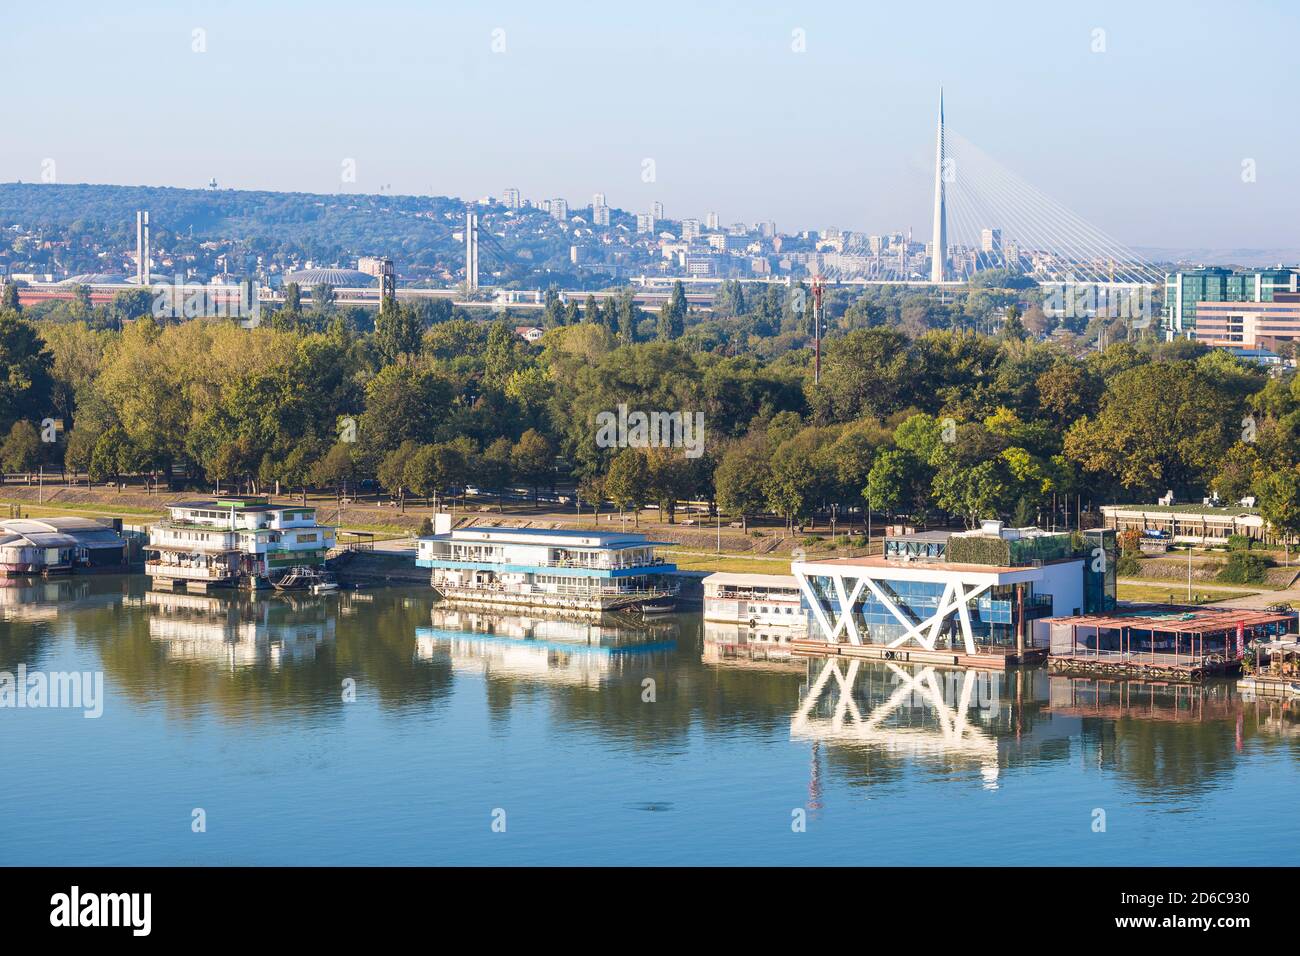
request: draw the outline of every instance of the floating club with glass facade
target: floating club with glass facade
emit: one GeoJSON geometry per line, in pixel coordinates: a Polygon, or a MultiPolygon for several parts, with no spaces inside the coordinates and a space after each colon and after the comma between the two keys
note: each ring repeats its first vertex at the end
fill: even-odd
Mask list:
{"type": "Polygon", "coordinates": [[[419,538],[417,565],[431,569],[431,584],[445,600],[487,607],[536,607],[597,612],[644,607],[670,607],[675,595],[675,566],[655,556],[656,542],[636,533],[607,533],[564,530],[470,527],[419,538]]]}
{"type": "Polygon", "coordinates": [[[1000,522],[986,522],[979,531],[888,538],[884,556],[795,562],[792,569],[811,614],[809,641],[798,642],[794,650],[811,654],[833,652],[861,657],[959,665],[1003,666],[1044,659],[1049,637],[1044,621],[1051,616],[1113,609],[1115,601],[1114,531],[1054,533],[1034,528],[1004,528],[1000,522]]]}

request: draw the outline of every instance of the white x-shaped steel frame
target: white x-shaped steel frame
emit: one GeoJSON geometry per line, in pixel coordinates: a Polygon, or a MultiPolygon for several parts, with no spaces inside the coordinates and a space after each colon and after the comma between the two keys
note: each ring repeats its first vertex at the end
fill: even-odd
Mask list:
{"type": "Polygon", "coordinates": [[[874,597],[906,628],[905,632],[886,646],[897,647],[913,639],[926,650],[933,650],[945,621],[954,611],[958,615],[966,653],[976,654],[969,609],[970,603],[992,587],[993,581],[976,582],[968,586],[959,579],[951,577],[945,581],[945,588],[935,613],[920,622],[908,617],[870,576],[852,573],[853,569],[847,575],[837,568],[834,573],[820,572],[831,580],[841,609],[833,626],[828,615],[829,610],[813,587],[809,572],[795,567],[794,573],[807,600],[829,643],[838,643],[841,631],[845,632],[851,645],[860,645],[864,642],[853,618],[853,608],[865,589],[869,589],[874,597]],[[846,576],[854,580],[850,590],[846,588],[846,576]]]}

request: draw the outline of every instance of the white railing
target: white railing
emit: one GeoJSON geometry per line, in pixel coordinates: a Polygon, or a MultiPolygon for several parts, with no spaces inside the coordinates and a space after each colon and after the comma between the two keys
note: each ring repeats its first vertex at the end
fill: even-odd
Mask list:
{"type": "Polygon", "coordinates": [[[195,567],[171,564],[155,561],[146,562],[146,570],[150,575],[200,580],[213,579],[223,579],[232,577],[236,574],[229,569],[221,567],[195,567]]]}

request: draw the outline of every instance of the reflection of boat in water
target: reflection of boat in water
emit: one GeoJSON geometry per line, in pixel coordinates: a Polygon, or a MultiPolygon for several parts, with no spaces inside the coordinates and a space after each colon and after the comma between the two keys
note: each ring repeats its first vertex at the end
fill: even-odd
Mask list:
{"type": "Polygon", "coordinates": [[[93,607],[109,607],[121,601],[129,579],[124,576],[99,575],[94,577],[14,578],[0,578],[0,621],[29,621],[52,620],[72,610],[93,607]]]}
{"type": "Polygon", "coordinates": [[[636,662],[675,647],[677,624],[670,620],[640,621],[631,613],[601,615],[511,614],[440,604],[431,610],[431,626],[416,629],[416,658],[423,660],[449,659],[454,669],[480,674],[554,683],[595,685],[632,667],[641,668],[636,662]]]}
{"type": "Polygon", "coordinates": [[[1259,696],[1300,697],[1300,679],[1280,680],[1266,680],[1252,676],[1248,676],[1241,679],[1236,685],[1241,693],[1250,699],[1259,696]]]}
{"type": "Polygon", "coordinates": [[[277,591],[299,591],[306,590],[317,594],[338,590],[338,585],[332,574],[321,568],[310,566],[296,566],[291,568],[277,580],[271,583],[277,591]]]}
{"type": "Polygon", "coordinates": [[[725,623],[704,619],[703,625],[702,661],[713,664],[778,666],[805,669],[805,659],[793,657],[789,641],[802,636],[802,632],[782,627],[751,627],[744,624],[725,623]]]}
{"type": "Polygon", "coordinates": [[[334,639],[335,620],[323,602],[311,601],[296,605],[231,595],[217,596],[150,590],[143,595],[143,603],[149,610],[149,636],[163,646],[169,659],[219,663],[229,667],[269,664],[273,666],[292,660],[313,660],[319,647],[334,639]]]}

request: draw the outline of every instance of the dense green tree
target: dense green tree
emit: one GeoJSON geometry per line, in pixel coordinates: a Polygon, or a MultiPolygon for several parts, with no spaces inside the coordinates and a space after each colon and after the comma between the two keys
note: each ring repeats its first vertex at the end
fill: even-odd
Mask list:
{"type": "Polygon", "coordinates": [[[0,446],[0,469],[6,472],[19,472],[26,473],[34,470],[39,463],[42,455],[42,445],[36,428],[30,421],[20,420],[13,424],[0,446]]]}
{"type": "Polygon", "coordinates": [[[511,473],[532,488],[535,502],[539,488],[543,485],[553,482],[555,474],[555,452],[549,440],[541,433],[534,429],[528,429],[511,450],[511,473]]]}
{"type": "Polygon", "coordinates": [[[916,388],[915,367],[906,337],[896,330],[884,328],[854,330],[831,341],[825,346],[821,385],[808,384],[808,401],[818,419],[824,422],[845,422],[867,416],[882,417],[909,405],[916,388]]]}
{"type": "Polygon", "coordinates": [[[769,509],[786,520],[788,526],[796,521],[813,515],[820,504],[835,491],[835,478],[829,458],[822,454],[824,448],[833,442],[836,432],[828,428],[806,428],[779,444],[772,456],[769,474],[765,489],[769,509]]]}
{"type": "Polygon", "coordinates": [[[1171,488],[1187,498],[1203,484],[1207,470],[1227,452],[1239,413],[1229,392],[1220,383],[1201,373],[1193,362],[1143,363],[1109,378],[1097,416],[1078,419],[1065,436],[1065,453],[1090,473],[1114,476],[1121,487],[1151,495],[1171,488]]]}
{"type": "Polygon", "coordinates": [[[605,493],[621,512],[634,511],[635,523],[639,526],[639,514],[649,495],[650,488],[649,470],[644,453],[640,449],[626,448],[613,459],[604,482],[605,493]]]}
{"type": "Polygon", "coordinates": [[[378,466],[376,473],[380,486],[397,500],[400,506],[404,506],[405,493],[409,489],[408,480],[408,466],[411,461],[422,449],[432,447],[419,445],[415,441],[408,439],[384,455],[378,466]]]}
{"type": "Polygon", "coordinates": [[[661,306],[658,317],[657,336],[662,341],[671,341],[680,338],[685,330],[685,321],[687,310],[687,303],[682,282],[679,280],[674,282],[669,298],[661,306]]]}
{"type": "Polygon", "coordinates": [[[1300,467],[1281,471],[1273,471],[1261,477],[1258,483],[1260,512],[1272,533],[1283,539],[1289,546],[1300,533],[1300,467]]]}
{"type": "Polygon", "coordinates": [[[696,476],[691,460],[685,457],[680,449],[661,447],[648,450],[645,455],[647,471],[647,496],[660,507],[660,515],[667,515],[669,523],[675,523],[676,506],[679,501],[692,495],[696,490],[696,476]]]}
{"type": "Polygon", "coordinates": [[[23,418],[38,421],[53,413],[52,398],[54,384],[52,376],[53,357],[30,322],[10,314],[0,314],[0,432],[8,432],[15,421],[23,418]]]}
{"type": "Polygon", "coordinates": [[[637,328],[641,315],[640,309],[636,306],[631,291],[625,291],[619,298],[617,316],[617,327],[618,333],[623,342],[631,345],[637,341],[637,328]]]}
{"type": "Polygon", "coordinates": [[[723,453],[714,476],[717,505],[722,513],[739,517],[743,525],[747,530],[749,517],[766,511],[767,499],[766,489],[770,475],[770,461],[765,441],[759,436],[750,436],[734,443],[723,453]]]}
{"type": "Polygon", "coordinates": [[[390,299],[376,318],[374,338],[376,350],[383,364],[395,362],[399,356],[418,356],[421,345],[421,330],[418,317],[414,309],[390,299]]]}
{"type": "Polygon", "coordinates": [[[404,442],[431,443],[449,436],[446,427],[448,409],[451,403],[452,391],[450,383],[434,372],[417,369],[408,365],[392,365],[382,368],[366,387],[364,412],[357,424],[357,438],[364,464],[369,468],[404,442]]]}
{"type": "Polygon", "coordinates": [[[355,478],[356,466],[351,445],[339,442],[332,445],[327,452],[316,461],[312,467],[310,481],[315,487],[332,486],[337,496],[342,496],[355,478]]]}
{"type": "Polygon", "coordinates": [[[313,309],[318,312],[327,312],[333,309],[336,299],[334,287],[328,283],[320,283],[313,285],[311,291],[311,300],[313,309]]]}
{"type": "Polygon", "coordinates": [[[907,510],[917,512],[928,493],[929,468],[910,453],[898,450],[885,450],[877,456],[870,470],[863,494],[872,509],[891,516],[907,510]]]}
{"type": "Polygon", "coordinates": [[[967,467],[953,463],[946,463],[935,475],[933,489],[936,506],[962,518],[968,528],[975,528],[983,518],[997,517],[1007,498],[1007,487],[999,477],[997,463],[993,461],[985,461],[973,467],[967,467]]]}
{"type": "Polygon", "coordinates": [[[512,444],[509,438],[503,436],[497,438],[484,449],[479,459],[475,478],[481,486],[496,493],[498,500],[498,509],[503,510],[502,499],[505,489],[511,481],[513,473],[512,458],[512,444]]]}

